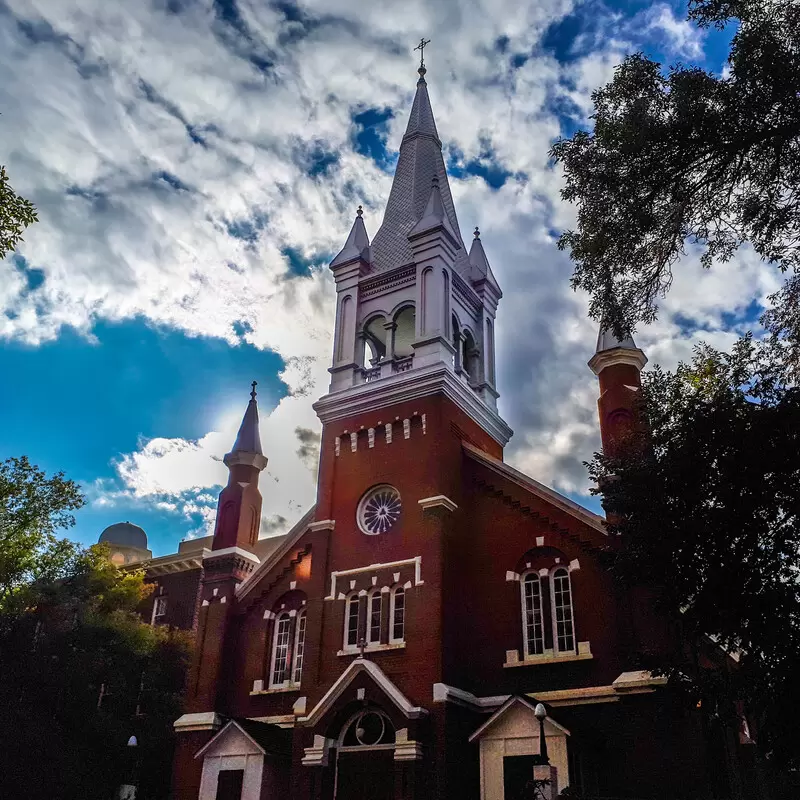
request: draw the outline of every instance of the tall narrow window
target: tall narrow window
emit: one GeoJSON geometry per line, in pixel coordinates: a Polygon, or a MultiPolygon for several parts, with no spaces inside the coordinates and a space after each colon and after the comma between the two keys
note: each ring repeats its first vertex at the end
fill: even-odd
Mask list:
{"type": "Polygon", "coordinates": [[[525,643],[525,656],[539,655],[544,653],[544,634],[542,612],[542,591],[540,577],[535,573],[528,573],[522,582],[523,604],[523,619],[525,643]]]}
{"type": "Polygon", "coordinates": [[[358,646],[359,632],[359,597],[356,592],[347,599],[346,610],[345,646],[352,648],[358,646]]]}
{"type": "Polygon", "coordinates": [[[292,683],[299,684],[301,681],[304,656],[304,650],[307,620],[305,610],[297,616],[296,621],[295,641],[294,645],[292,683]]]}
{"type": "Polygon", "coordinates": [[[574,626],[570,580],[568,571],[562,567],[553,571],[551,580],[552,586],[554,630],[554,638],[557,652],[574,652],[575,648],[574,626]]]}
{"type": "Polygon", "coordinates": [[[405,592],[403,586],[399,586],[392,592],[390,643],[404,642],[405,616],[405,592]]]}
{"type": "Polygon", "coordinates": [[[273,653],[270,686],[274,688],[282,686],[290,677],[290,665],[289,661],[290,651],[291,616],[287,613],[283,613],[277,617],[275,624],[273,646],[273,653]]]}
{"type": "Polygon", "coordinates": [[[380,644],[382,622],[382,595],[380,589],[374,589],[369,597],[368,613],[367,644],[380,644]]]}

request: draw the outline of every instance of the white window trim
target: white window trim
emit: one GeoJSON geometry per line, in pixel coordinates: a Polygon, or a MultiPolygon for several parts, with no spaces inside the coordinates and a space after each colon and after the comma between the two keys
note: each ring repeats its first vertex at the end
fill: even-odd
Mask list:
{"type": "Polygon", "coordinates": [[[290,682],[293,687],[300,687],[302,679],[302,674],[305,664],[305,646],[307,635],[307,613],[304,608],[294,617],[293,648],[291,655],[291,659],[290,682]],[[303,652],[301,656],[300,671],[299,680],[296,676],[301,627],[301,620],[306,620],[302,630],[303,634],[303,652]]]}
{"type": "Polygon", "coordinates": [[[401,584],[394,587],[391,592],[389,623],[389,644],[397,644],[406,642],[405,638],[407,614],[407,592],[404,586],[401,584]],[[403,607],[403,636],[399,638],[394,637],[394,625],[396,598],[399,591],[402,591],[404,600],[403,607]]]}
{"type": "Polygon", "coordinates": [[[540,657],[545,653],[545,646],[546,642],[545,638],[544,615],[544,593],[542,585],[542,579],[537,570],[528,570],[520,576],[519,582],[520,586],[521,618],[522,628],[523,649],[524,659],[530,659],[540,657]],[[525,586],[526,579],[531,575],[535,576],[539,584],[539,592],[541,609],[540,612],[540,626],[542,637],[543,653],[530,653],[527,632],[527,614],[525,586]]]}
{"type": "Polygon", "coordinates": [[[383,630],[383,595],[380,588],[375,588],[367,595],[366,624],[365,639],[367,646],[373,645],[379,645],[381,642],[381,634],[383,630]],[[380,617],[378,629],[378,639],[372,639],[372,606],[373,600],[377,597],[380,604],[380,617]]]}
{"type": "Polygon", "coordinates": [[[272,644],[269,663],[269,682],[268,684],[270,689],[281,688],[291,685],[292,670],[293,664],[288,664],[287,677],[284,681],[278,683],[274,681],[277,652],[277,644],[280,625],[281,620],[285,618],[289,620],[289,634],[287,644],[287,649],[292,641],[294,633],[292,622],[292,618],[289,612],[284,611],[276,615],[273,625],[272,644]]]}
{"type": "Polygon", "coordinates": [[[563,564],[557,564],[548,572],[551,606],[551,618],[553,634],[553,652],[558,656],[577,653],[578,642],[577,637],[574,619],[574,595],[572,589],[570,571],[567,565],[563,564]],[[565,572],[569,588],[570,606],[570,620],[572,632],[573,648],[569,649],[561,650],[558,644],[558,634],[554,582],[555,573],[561,569],[565,572]]]}
{"type": "Polygon", "coordinates": [[[345,608],[343,632],[343,650],[347,652],[357,652],[359,639],[361,631],[360,626],[360,597],[358,591],[353,591],[346,596],[345,601],[345,608]],[[356,640],[355,644],[350,644],[348,640],[349,630],[351,603],[355,604],[357,612],[356,640]]]}
{"type": "Polygon", "coordinates": [[[167,598],[162,595],[160,595],[154,598],[153,608],[151,618],[151,625],[155,625],[157,620],[166,615],[166,610],[161,614],[157,614],[159,602],[163,601],[166,607],[167,598]]]}

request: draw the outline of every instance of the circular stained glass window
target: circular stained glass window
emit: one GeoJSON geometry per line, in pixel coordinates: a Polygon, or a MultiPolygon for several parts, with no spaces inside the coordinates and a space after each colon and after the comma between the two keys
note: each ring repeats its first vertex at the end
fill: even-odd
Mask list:
{"type": "Polygon", "coordinates": [[[360,501],[357,514],[358,525],[364,533],[372,535],[384,533],[390,530],[400,516],[401,502],[399,493],[394,487],[387,485],[381,485],[370,490],[360,501]]]}

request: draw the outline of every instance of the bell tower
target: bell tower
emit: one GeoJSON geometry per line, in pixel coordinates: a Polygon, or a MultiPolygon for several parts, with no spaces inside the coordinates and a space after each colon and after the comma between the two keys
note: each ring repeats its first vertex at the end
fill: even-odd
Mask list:
{"type": "Polygon", "coordinates": [[[334,348],[329,392],[314,406],[323,424],[353,416],[354,412],[384,408],[402,400],[440,394],[446,396],[494,442],[493,449],[500,453],[512,433],[497,412],[494,323],[501,291],[489,265],[477,227],[469,251],[462,239],[428,92],[425,66],[421,66],[411,113],[401,144],[397,167],[382,223],[371,241],[360,205],[346,243],[330,264],[337,290],[334,348]]]}
{"type": "Polygon", "coordinates": [[[641,371],[647,362],[647,358],[642,350],[638,348],[631,336],[620,341],[606,326],[601,326],[595,354],[587,364],[598,377],[600,386],[600,396],[598,400],[598,410],[602,445],[605,455],[616,456],[619,446],[636,425],[635,419],[637,396],[641,388],[641,371]]]}

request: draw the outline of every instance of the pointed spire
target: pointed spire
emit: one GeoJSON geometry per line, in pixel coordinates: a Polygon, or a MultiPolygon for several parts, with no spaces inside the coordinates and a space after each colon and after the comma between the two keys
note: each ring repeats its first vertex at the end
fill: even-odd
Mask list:
{"type": "Polygon", "coordinates": [[[478,226],[474,230],[474,236],[469,253],[470,274],[470,278],[473,284],[482,285],[490,285],[502,298],[502,293],[490,266],[483,247],[478,226]]]}
{"type": "Polygon", "coordinates": [[[618,339],[611,329],[607,328],[602,323],[598,335],[596,350],[597,353],[617,348],[634,349],[638,349],[631,335],[622,340],[618,339]]]}
{"type": "Polygon", "coordinates": [[[252,381],[250,399],[235,441],[232,453],[246,453],[263,455],[260,439],[258,410],[256,396],[257,381],[252,381]]]}
{"type": "Polygon", "coordinates": [[[630,334],[622,340],[617,338],[611,329],[607,328],[603,321],[599,331],[595,353],[587,364],[597,376],[607,367],[617,364],[629,364],[642,371],[648,360],[645,354],[636,344],[630,334]]]}
{"type": "Polygon", "coordinates": [[[438,177],[434,175],[427,205],[421,218],[411,229],[408,234],[409,238],[438,227],[443,227],[457,244],[460,238],[453,229],[448,217],[441,193],[438,177]]]}
{"type": "Polygon", "coordinates": [[[427,71],[423,66],[418,71],[420,76],[417,82],[417,88],[403,142],[410,136],[431,136],[441,146],[427,90],[427,84],[424,77],[427,71]]]}
{"type": "Polygon", "coordinates": [[[427,214],[427,208],[431,198],[431,187],[434,176],[438,179],[441,204],[458,248],[454,267],[460,272],[468,272],[467,254],[462,240],[442,153],[442,145],[438,135],[425,80],[425,67],[420,67],[415,97],[401,146],[392,186],[382,224],[372,240],[370,251],[373,270],[380,272],[415,262],[413,253],[407,237],[409,233],[427,214]]]}
{"type": "Polygon", "coordinates": [[[349,235],[343,248],[334,258],[331,263],[331,268],[360,258],[368,263],[370,259],[369,254],[370,243],[363,219],[363,210],[361,205],[359,205],[356,214],[356,218],[354,222],[349,235]]]}

